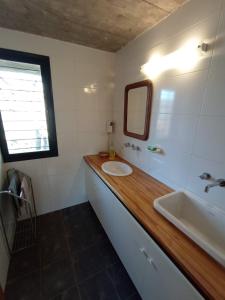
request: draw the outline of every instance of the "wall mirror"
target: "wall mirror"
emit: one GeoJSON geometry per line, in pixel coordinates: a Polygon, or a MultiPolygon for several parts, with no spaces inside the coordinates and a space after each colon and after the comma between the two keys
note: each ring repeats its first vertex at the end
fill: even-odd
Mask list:
{"type": "Polygon", "coordinates": [[[147,140],[149,135],[150,119],[151,114],[152,94],[152,84],[150,80],[146,80],[127,85],[125,88],[124,103],[124,134],[141,140],[147,140]]]}

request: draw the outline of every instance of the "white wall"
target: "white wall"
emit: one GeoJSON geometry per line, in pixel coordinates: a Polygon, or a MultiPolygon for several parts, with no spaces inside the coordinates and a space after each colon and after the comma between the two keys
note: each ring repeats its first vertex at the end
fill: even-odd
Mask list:
{"type": "Polygon", "coordinates": [[[105,121],[112,118],[112,97],[114,69],[114,54],[56,40],[10,30],[0,29],[0,47],[24,51],[50,56],[53,91],[59,152],[59,157],[11,163],[5,165],[6,168],[15,167],[27,173],[32,177],[36,199],[36,203],[38,212],[40,214],[66,207],[86,200],[84,187],[83,166],[82,158],[84,154],[96,153],[98,151],[107,149],[107,136],[105,132],[105,121]],[[95,85],[96,89],[91,95],[84,92],[84,87],[90,87],[90,83],[95,85]]]}
{"type": "MultiPolygon", "coordinates": [[[[8,269],[10,257],[7,246],[4,234],[3,233],[2,223],[0,221],[0,286],[4,289],[5,287],[8,269]]],[[[2,188],[4,179],[2,157],[0,152],[0,188],[2,188]]],[[[2,201],[2,197],[0,197],[0,201],[2,201]]],[[[2,202],[0,205],[1,206],[2,202]]],[[[1,212],[2,214],[2,209],[1,212]]]]}
{"type": "MultiPolygon", "coordinates": [[[[203,171],[207,171],[217,178],[225,178],[225,1],[219,0],[192,0],[174,14],[151,30],[144,33],[117,53],[116,62],[116,84],[113,111],[113,116],[116,126],[114,142],[118,152],[123,156],[150,174],[175,188],[186,188],[225,210],[225,188],[214,188],[207,194],[203,192],[206,182],[201,181],[198,177],[203,171]],[[147,62],[152,55],[159,53],[164,56],[177,50],[192,38],[196,38],[200,41],[210,42],[210,49],[205,55],[201,54],[197,64],[188,71],[168,70],[153,80],[154,92],[149,140],[145,142],[130,138],[123,135],[123,101],[124,87],[129,83],[135,82],[146,78],[140,71],[141,66],[147,62]],[[146,146],[152,144],[159,144],[164,151],[164,155],[150,153],[146,150],[146,146]],[[123,142],[129,142],[140,146],[143,151],[139,153],[123,147],[123,142]],[[162,97],[162,90],[166,90],[174,93],[174,99],[170,101],[162,97]]],[[[183,59],[191,59],[191,55],[183,59]]]]}

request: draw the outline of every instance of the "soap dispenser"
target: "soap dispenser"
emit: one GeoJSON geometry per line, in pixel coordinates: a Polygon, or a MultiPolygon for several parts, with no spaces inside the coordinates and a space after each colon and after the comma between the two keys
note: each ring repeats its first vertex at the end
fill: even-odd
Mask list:
{"type": "Polygon", "coordinates": [[[108,139],[108,146],[109,158],[110,160],[114,160],[115,159],[115,155],[116,155],[112,140],[113,124],[113,122],[111,121],[107,121],[107,127],[106,131],[107,129],[108,139]]]}

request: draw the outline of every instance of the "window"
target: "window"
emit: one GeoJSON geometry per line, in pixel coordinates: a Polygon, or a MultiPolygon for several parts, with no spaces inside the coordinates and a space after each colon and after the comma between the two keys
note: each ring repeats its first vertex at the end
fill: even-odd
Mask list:
{"type": "Polygon", "coordinates": [[[3,158],[5,162],[50,157],[58,155],[55,121],[52,91],[50,67],[49,57],[40,55],[3,49],[0,49],[0,141],[3,158]]]}

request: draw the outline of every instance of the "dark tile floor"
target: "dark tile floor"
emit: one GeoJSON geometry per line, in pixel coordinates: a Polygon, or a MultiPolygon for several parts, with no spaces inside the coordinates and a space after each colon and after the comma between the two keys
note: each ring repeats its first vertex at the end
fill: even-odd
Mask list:
{"type": "Polygon", "coordinates": [[[10,265],[6,289],[6,300],[117,300],[139,300],[141,299],[112,246],[108,238],[89,203],[85,203],[59,211],[38,217],[38,238],[36,246],[13,255],[10,265]]]}

